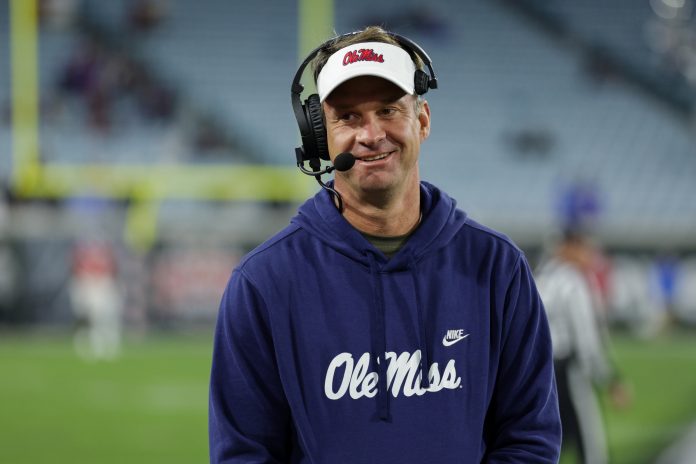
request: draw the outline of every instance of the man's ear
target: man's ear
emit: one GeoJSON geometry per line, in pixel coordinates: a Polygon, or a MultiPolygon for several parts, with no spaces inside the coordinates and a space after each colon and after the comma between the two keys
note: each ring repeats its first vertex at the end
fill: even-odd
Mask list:
{"type": "Polygon", "coordinates": [[[418,117],[420,124],[420,137],[421,141],[422,141],[428,138],[430,131],[430,122],[431,118],[429,105],[427,101],[424,99],[420,106],[420,112],[418,117]]]}

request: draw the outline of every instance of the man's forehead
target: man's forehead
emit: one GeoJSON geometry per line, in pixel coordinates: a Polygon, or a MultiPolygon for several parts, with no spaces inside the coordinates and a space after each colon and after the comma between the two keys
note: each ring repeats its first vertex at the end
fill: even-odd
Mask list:
{"type": "Polygon", "coordinates": [[[396,102],[408,94],[405,91],[391,82],[381,78],[372,76],[361,76],[348,80],[340,85],[326,98],[326,102],[332,106],[337,108],[351,106],[360,101],[376,101],[384,103],[389,103],[396,102]]]}

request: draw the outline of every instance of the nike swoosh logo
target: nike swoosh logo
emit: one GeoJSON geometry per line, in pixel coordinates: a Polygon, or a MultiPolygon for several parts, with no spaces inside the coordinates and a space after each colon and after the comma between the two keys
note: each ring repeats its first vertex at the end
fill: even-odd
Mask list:
{"type": "Polygon", "coordinates": [[[448,340],[446,336],[444,337],[442,342],[444,346],[449,347],[447,346],[451,346],[460,341],[468,337],[469,335],[468,333],[460,338],[455,339],[451,340],[448,340]]]}

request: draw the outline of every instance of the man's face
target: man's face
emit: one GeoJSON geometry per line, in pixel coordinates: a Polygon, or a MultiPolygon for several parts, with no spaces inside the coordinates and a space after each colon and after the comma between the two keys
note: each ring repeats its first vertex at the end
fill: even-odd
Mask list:
{"type": "Polygon", "coordinates": [[[349,80],[338,87],[328,96],[323,105],[326,122],[329,153],[332,160],[341,152],[351,152],[357,161],[350,171],[336,174],[335,182],[338,189],[349,188],[356,195],[382,193],[395,194],[418,185],[419,179],[417,162],[421,143],[429,135],[430,113],[428,104],[424,101],[416,111],[415,98],[387,80],[370,76],[363,76],[349,80]]]}

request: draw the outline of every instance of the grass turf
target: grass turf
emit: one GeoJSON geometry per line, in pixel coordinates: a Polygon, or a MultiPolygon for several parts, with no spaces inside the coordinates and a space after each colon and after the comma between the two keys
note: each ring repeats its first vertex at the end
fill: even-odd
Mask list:
{"type": "MultiPolygon", "coordinates": [[[[687,426],[696,420],[696,337],[693,332],[677,332],[670,335],[664,335],[652,340],[638,340],[623,336],[615,336],[612,343],[617,364],[632,393],[632,404],[624,409],[616,409],[612,407],[605,392],[599,395],[605,418],[610,460],[611,464],[652,464],[660,452],[681,436],[687,426]]],[[[565,464],[576,462],[565,454],[560,463],[565,464]]]]}
{"type": "Polygon", "coordinates": [[[207,381],[209,374],[211,345],[208,337],[194,338],[153,338],[144,342],[127,344],[122,357],[112,362],[88,363],[76,357],[70,340],[65,338],[23,338],[0,336],[0,404],[0,462],[9,464],[46,462],[65,463],[196,463],[207,462],[207,381]]]}
{"type": "MultiPolygon", "coordinates": [[[[123,356],[113,362],[89,363],[75,357],[71,340],[63,336],[9,335],[4,333],[0,335],[0,462],[10,464],[43,462],[66,463],[207,463],[207,385],[210,365],[211,335],[179,337],[151,337],[144,341],[126,343],[123,356]]],[[[651,341],[639,341],[619,336],[614,341],[616,358],[633,389],[634,403],[630,408],[620,411],[606,409],[610,450],[615,464],[638,464],[652,462],[658,451],[676,438],[685,426],[696,419],[696,338],[692,334],[661,338],[651,341]]]]}
{"type": "Polygon", "coordinates": [[[625,410],[613,410],[604,396],[603,403],[606,417],[609,446],[613,464],[629,464],[652,463],[660,451],[680,436],[690,424],[696,421],[696,335],[693,331],[664,336],[648,341],[638,341],[627,339],[618,339],[615,344],[616,359],[624,376],[633,389],[633,405],[625,410]]]}

